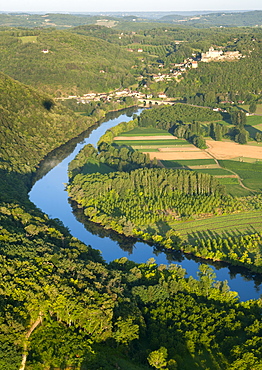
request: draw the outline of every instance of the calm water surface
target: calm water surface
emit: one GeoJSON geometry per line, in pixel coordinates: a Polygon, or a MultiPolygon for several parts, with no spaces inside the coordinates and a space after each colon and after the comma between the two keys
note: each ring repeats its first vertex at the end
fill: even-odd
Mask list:
{"type": "MultiPolygon", "coordinates": [[[[100,137],[104,134],[106,130],[116,125],[121,122],[130,120],[132,115],[132,110],[127,113],[117,113],[118,117],[110,118],[99,126],[75,139],[72,140],[67,144],[50,154],[39,170],[38,179],[32,188],[29,195],[32,202],[51,218],[58,218],[70,229],[71,234],[86,244],[90,245],[94,248],[100,250],[104,259],[108,262],[121,257],[125,256],[134,261],[140,263],[146,262],[150,258],[154,258],[158,264],[178,263],[187,270],[188,275],[197,276],[197,272],[200,262],[186,258],[178,253],[178,256],[156,252],[153,247],[141,242],[134,243],[129,239],[121,238],[121,240],[114,235],[106,236],[110,234],[93,227],[84,226],[73,213],[73,210],[68,200],[67,192],[65,190],[65,185],[68,181],[67,170],[69,162],[73,159],[83,146],[89,143],[96,145],[100,137]]],[[[218,280],[227,280],[231,289],[237,291],[241,300],[245,300],[259,298],[262,293],[261,281],[262,277],[255,277],[251,274],[240,269],[217,266],[214,267],[218,280]]],[[[135,113],[139,114],[143,110],[139,110],[135,113]]]]}

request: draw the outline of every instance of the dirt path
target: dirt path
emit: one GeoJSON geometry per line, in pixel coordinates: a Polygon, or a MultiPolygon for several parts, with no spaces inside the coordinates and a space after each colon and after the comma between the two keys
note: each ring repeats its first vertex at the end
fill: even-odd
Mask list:
{"type": "Polygon", "coordinates": [[[240,186],[245,189],[251,192],[257,192],[257,190],[254,190],[247,187],[242,183],[242,180],[238,174],[233,171],[228,169],[221,166],[220,165],[217,159],[210,151],[211,148],[212,150],[212,145],[210,141],[208,141],[207,146],[208,144],[208,148],[204,150],[215,160],[216,163],[220,168],[225,170],[233,174],[236,179],[237,177],[240,186]]]}

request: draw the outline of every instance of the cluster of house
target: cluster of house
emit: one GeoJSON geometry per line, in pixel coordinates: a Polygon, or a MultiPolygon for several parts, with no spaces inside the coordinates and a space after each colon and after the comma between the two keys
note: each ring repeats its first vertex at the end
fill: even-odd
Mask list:
{"type": "Polygon", "coordinates": [[[76,99],[78,103],[88,104],[91,101],[110,101],[113,99],[119,99],[120,102],[120,98],[127,97],[131,97],[139,99],[149,98],[153,96],[151,94],[151,96],[137,91],[133,91],[127,88],[126,89],[120,90],[115,91],[108,94],[102,93],[90,93],[84,94],[81,97],[72,95],[68,96],[68,99],[76,99]]]}
{"type": "Polygon", "coordinates": [[[222,49],[218,50],[216,50],[212,47],[210,47],[208,52],[204,53],[201,54],[201,61],[204,62],[217,61],[215,60],[224,61],[228,61],[232,60],[239,59],[244,56],[238,51],[231,51],[223,52],[222,49]]]}
{"type": "MultiPolygon", "coordinates": [[[[174,63],[172,68],[169,73],[163,73],[153,74],[153,79],[155,82],[164,81],[170,81],[174,79],[175,78],[179,78],[182,74],[184,72],[188,69],[191,68],[196,68],[198,67],[198,63],[197,61],[192,59],[193,58],[188,58],[182,63],[174,63]]],[[[164,65],[159,65],[159,68],[164,67],[164,65]]]]}

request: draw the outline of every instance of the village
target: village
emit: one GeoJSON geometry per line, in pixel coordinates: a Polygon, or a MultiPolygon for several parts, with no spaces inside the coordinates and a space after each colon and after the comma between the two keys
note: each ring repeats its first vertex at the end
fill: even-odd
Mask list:
{"type": "MultiPolygon", "coordinates": [[[[221,47],[218,51],[211,46],[207,52],[197,56],[194,54],[190,57],[186,59],[181,63],[174,63],[172,67],[169,71],[169,73],[158,72],[151,75],[152,82],[167,82],[176,79],[178,82],[188,70],[198,68],[199,62],[203,62],[206,63],[214,61],[231,61],[245,57],[237,51],[229,51],[223,52],[221,47]]],[[[66,99],[65,97],[57,98],[59,100],[72,99],[76,99],[78,103],[87,104],[93,101],[109,101],[119,99],[118,102],[122,98],[128,97],[137,98],[139,102],[148,105],[149,103],[148,99],[160,99],[161,102],[165,104],[170,104],[172,99],[169,99],[163,91],[159,93],[155,96],[151,93],[147,93],[127,88],[123,89],[118,89],[109,93],[95,93],[91,92],[81,95],[83,96],[69,95],[66,99]]],[[[164,69],[165,65],[159,62],[158,67],[159,70],[164,69]]],[[[142,81],[146,76],[140,75],[137,81],[142,81]]],[[[228,103],[232,104],[235,102],[228,101],[224,101],[220,103],[228,103]]],[[[46,49],[41,51],[46,54],[50,51],[46,49]]],[[[141,48],[136,51],[142,53],[144,49],[141,48]]],[[[146,82],[142,86],[145,90],[147,87],[146,82]]],[[[99,73],[105,73],[105,70],[100,70],[99,73]]],[[[157,100],[153,102],[150,103],[157,103],[157,100]]],[[[245,103],[241,101],[240,104],[245,103]]]]}

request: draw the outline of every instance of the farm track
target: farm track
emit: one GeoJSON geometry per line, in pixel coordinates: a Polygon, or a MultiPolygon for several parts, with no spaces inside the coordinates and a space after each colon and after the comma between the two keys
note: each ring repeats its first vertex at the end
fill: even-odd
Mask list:
{"type": "Polygon", "coordinates": [[[222,167],[219,163],[216,157],[209,151],[210,147],[212,148],[212,147],[209,143],[209,148],[204,150],[214,159],[216,163],[220,168],[232,173],[238,180],[240,186],[245,189],[251,192],[258,192],[257,190],[251,189],[245,186],[242,182],[242,180],[239,175],[235,172],[229,169],[222,167]]]}

